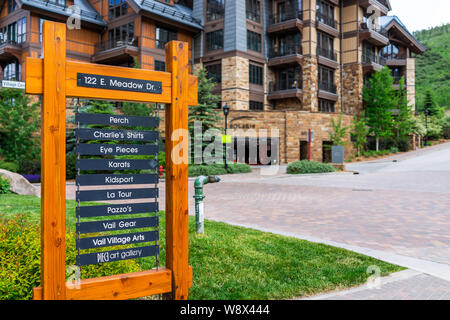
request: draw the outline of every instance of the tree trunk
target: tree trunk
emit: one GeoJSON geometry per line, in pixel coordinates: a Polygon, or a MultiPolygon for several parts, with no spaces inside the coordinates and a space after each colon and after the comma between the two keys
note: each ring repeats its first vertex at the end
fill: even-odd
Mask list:
{"type": "Polygon", "coordinates": [[[376,140],[376,150],[378,153],[379,149],[379,138],[377,135],[376,140]]]}

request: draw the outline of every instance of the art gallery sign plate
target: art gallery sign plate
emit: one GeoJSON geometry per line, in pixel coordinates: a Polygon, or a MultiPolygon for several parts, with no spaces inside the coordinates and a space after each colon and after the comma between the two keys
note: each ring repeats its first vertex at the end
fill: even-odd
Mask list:
{"type": "Polygon", "coordinates": [[[77,73],[77,86],[82,87],[96,88],[103,89],[116,90],[160,94],[162,93],[162,82],[128,78],[116,77],[101,75],[81,73],[77,73]]]}

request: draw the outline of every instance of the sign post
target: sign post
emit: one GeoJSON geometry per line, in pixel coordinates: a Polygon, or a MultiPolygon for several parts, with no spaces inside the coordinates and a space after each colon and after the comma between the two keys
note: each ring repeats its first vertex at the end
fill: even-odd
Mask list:
{"type": "MultiPolygon", "coordinates": [[[[35,300],[90,299],[130,299],[148,295],[163,294],[172,299],[187,299],[192,282],[192,269],[188,263],[188,172],[187,127],[188,105],[197,105],[197,78],[188,74],[188,44],[178,41],[171,41],[166,46],[166,72],[109,66],[71,61],[66,61],[66,24],[44,21],[43,59],[27,58],[26,79],[26,94],[42,94],[42,118],[41,141],[42,152],[41,223],[41,287],[34,288],[33,295],[35,300]],[[65,182],[66,97],[80,97],[99,99],[169,104],[166,108],[166,267],[144,271],[83,280],[76,286],[65,280],[65,223],[65,182]],[[123,94],[129,90],[133,94],[123,94]]],[[[150,174],[95,174],[77,176],[77,185],[118,185],[118,190],[99,190],[95,192],[81,191],[77,196],[84,201],[95,201],[121,197],[132,199],[157,197],[159,189],[123,189],[121,185],[145,183],[155,183],[157,176],[150,174]]],[[[128,155],[153,154],[158,151],[151,145],[135,144],[85,144],[78,144],[78,154],[99,155],[128,155]]],[[[77,207],[77,217],[110,216],[116,214],[124,214],[124,210],[135,213],[156,212],[157,202],[122,204],[77,207]]],[[[123,170],[140,168],[157,169],[158,163],[154,160],[96,159],[80,159],[78,165],[80,170],[123,170]]],[[[157,217],[150,217],[127,219],[117,219],[79,223],[79,231],[92,231],[132,229],[156,225],[157,217]]],[[[77,134],[85,139],[132,141],[144,141],[155,138],[151,131],[88,129],[79,129],[77,134]]],[[[128,237],[109,235],[79,239],[79,248],[96,248],[112,242],[143,243],[157,239],[157,231],[127,233],[128,237]]],[[[135,257],[155,254],[155,245],[121,250],[111,253],[79,256],[80,264],[87,264],[112,261],[117,257],[135,257]]],[[[105,118],[99,115],[80,115],[84,123],[103,121],[109,121],[109,125],[140,126],[154,120],[115,115],[105,118]]]]}

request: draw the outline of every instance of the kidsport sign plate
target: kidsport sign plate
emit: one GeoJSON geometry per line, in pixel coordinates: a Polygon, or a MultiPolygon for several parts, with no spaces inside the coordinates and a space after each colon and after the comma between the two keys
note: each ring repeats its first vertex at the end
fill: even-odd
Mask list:
{"type": "Polygon", "coordinates": [[[116,90],[139,92],[158,94],[162,94],[162,82],[128,78],[116,77],[92,74],[81,73],[77,73],[77,86],[82,87],[116,90]]]}

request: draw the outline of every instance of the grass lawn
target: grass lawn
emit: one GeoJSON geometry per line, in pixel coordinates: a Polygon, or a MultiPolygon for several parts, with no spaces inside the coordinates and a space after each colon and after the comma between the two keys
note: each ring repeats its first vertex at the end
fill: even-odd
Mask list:
{"type": "MultiPolygon", "coordinates": [[[[190,291],[190,299],[288,299],[294,297],[310,295],[332,290],[348,288],[364,283],[370,275],[366,273],[368,266],[375,265],[379,267],[383,275],[402,270],[402,268],[359,254],[333,247],[244,228],[232,226],[224,223],[205,221],[205,235],[195,235],[195,217],[190,217],[189,239],[190,243],[190,262],[194,271],[193,286],[190,291]]],[[[40,210],[40,199],[32,196],[0,195],[0,216],[11,217],[17,214],[23,214],[31,221],[39,222],[40,210]]],[[[165,260],[165,224],[164,213],[160,211],[160,243],[161,247],[160,258],[162,265],[165,260]]],[[[75,201],[68,200],[67,205],[67,226],[73,231],[75,224],[75,201]]],[[[154,265],[154,257],[138,259],[143,269],[151,269],[154,265]]]]}

